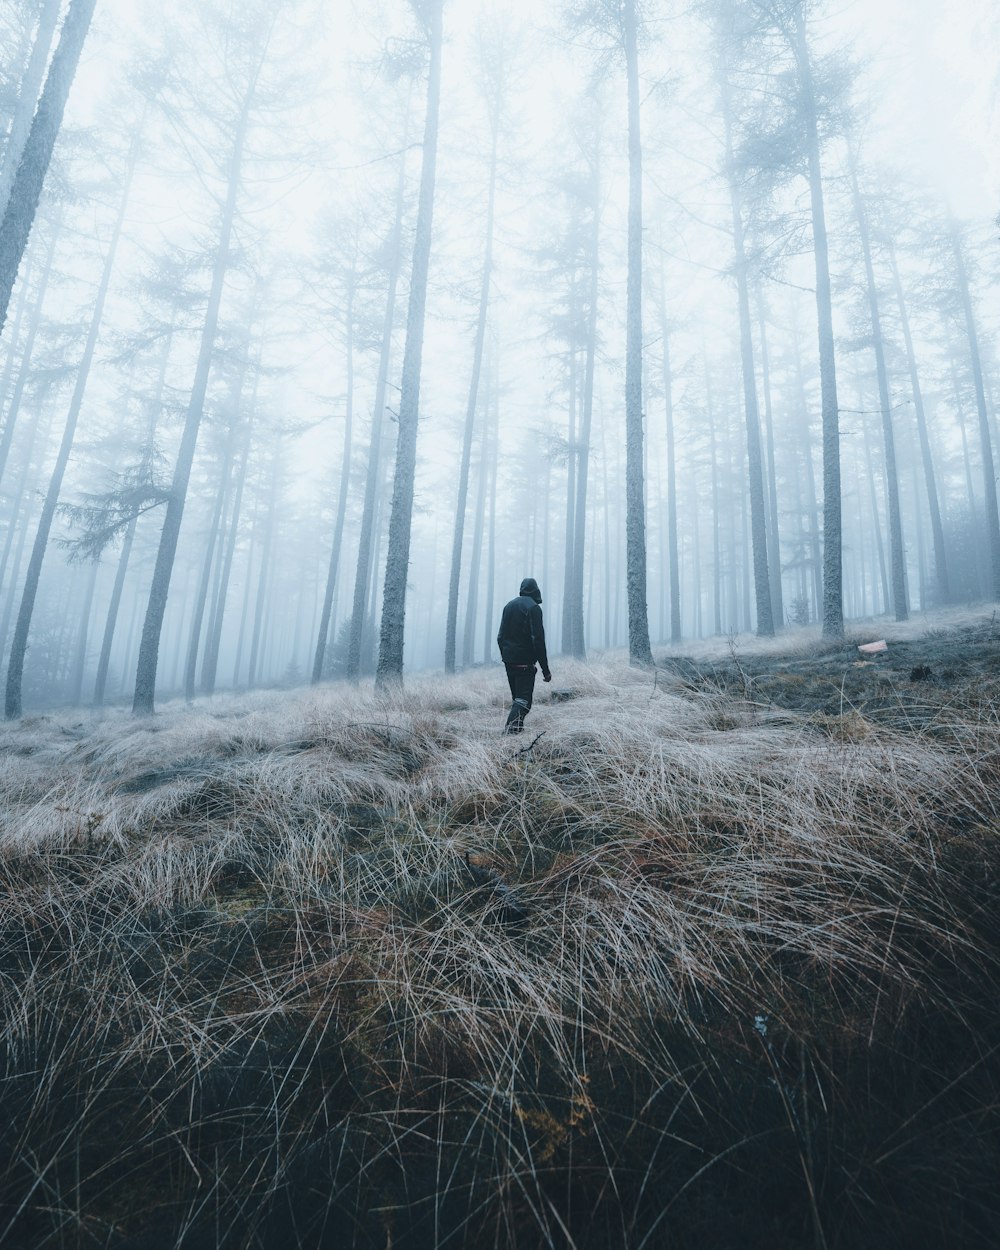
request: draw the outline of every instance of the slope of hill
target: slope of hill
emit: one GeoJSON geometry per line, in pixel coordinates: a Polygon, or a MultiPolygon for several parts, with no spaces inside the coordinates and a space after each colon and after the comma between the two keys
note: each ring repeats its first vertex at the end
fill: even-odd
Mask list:
{"type": "Polygon", "coordinates": [[[557,666],[558,705],[543,691],[520,740],[501,736],[503,676],[494,670],[412,682],[390,699],[341,686],[214,701],[136,722],[123,713],[38,717],[0,731],[0,1004],[0,1245],[46,1247],[576,1246],[832,1247],[996,1244],[1000,1206],[1000,1009],[997,1005],[1000,800],[1000,631],[986,620],[903,640],[863,668],[854,644],[747,647],[666,660],[651,674],[614,659],[557,666]]]}

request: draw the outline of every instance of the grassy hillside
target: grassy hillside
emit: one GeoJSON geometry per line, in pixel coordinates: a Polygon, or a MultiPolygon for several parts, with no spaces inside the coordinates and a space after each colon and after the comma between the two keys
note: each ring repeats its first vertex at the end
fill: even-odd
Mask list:
{"type": "Polygon", "coordinates": [[[556,666],[557,705],[543,687],[522,739],[504,739],[501,671],[413,681],[391,699],[341,686],[176,707],[147,722],[119,713],[32,718],[0,730],[0,1005],[0,1246],[39,1247],[663,1247],[991,1246],[1000,1235],[1000,883],[1000,627],[985,619],[929,633],[914,628],[875,663],[859,666],[856,647],[787,642],[666,656],[654,675],[613,659],[556,666]]]}

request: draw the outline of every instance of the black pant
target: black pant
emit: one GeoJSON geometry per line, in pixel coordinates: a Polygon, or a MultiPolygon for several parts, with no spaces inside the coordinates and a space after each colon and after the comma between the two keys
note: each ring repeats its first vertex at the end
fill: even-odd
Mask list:
{"type": "Polygon", "coordinates": [[[531,707],[536,673],[535,665],[509,665],[505,666],[513,702],[505,726],[505,733],[518,733],[522,731],[524,719],[531,707]]]}

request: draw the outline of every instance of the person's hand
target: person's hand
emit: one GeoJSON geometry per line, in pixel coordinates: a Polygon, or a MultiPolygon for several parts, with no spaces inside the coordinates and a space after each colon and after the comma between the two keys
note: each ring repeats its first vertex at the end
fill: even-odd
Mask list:
{"type": "Polygon", "coordinates": [[[543,674],[543,681],[546,683],[550,683],[552,679],[552,675],[550,671],[548,671],[543,674]]]}

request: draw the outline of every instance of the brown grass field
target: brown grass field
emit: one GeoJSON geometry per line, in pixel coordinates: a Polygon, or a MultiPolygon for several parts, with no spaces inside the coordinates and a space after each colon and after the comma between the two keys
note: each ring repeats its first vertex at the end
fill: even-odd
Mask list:
{"type": "Polygon", "coordinates": [[[543,685],[521,739],[505,738],[502,670],[412,679],[394,696],[338,685],[172,706],[145,722],[118,711],[33,717],[0,730],[0,1246],[42,1248],[539,1247],[760,1250],[1000,1245],[1000,622],[983,614],[860,633],[835,647],[805,635],[657,653],[657,671],[631,670],[621,656],[554,664],[557,704],[543,685]],[[856,642],[887,635],[887,655],[859,667],[856,642]]]}

